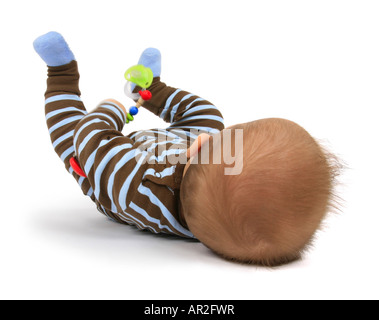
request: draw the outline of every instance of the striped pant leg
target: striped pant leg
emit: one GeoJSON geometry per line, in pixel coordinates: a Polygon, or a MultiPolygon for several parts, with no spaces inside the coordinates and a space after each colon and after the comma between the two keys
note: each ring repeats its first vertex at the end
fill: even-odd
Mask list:
{"type": "Polygon", "coordinates": [[[88,179],[81,177],[74,172],[70,165],[70,160],[74,155],[73,137],[75,128],[78,123],[87,113],[83,103],[80,98],[79,79],[80,78],[76,61],[72,61],[71,63],[63,66],[55,67],[49,67],[48,71],[47,88],[45,95],[45,112],[47,125],[54,149],[57,154],[63,162],[68,172],[76,179],[84,194],[93,197],[93,191],[89,183],[88,179]]]}
{"type": "Polygon", "coordinates": [[[172,125],[167,129],[172,130],[178,129],[188,131],[193,129],[200,130],[211,133],[216,133],[224,129],[224,119],[219,109],[210,102],[198,96],[187,91],[168,86],[158,78],[154,78],[153,83],[149,89],[152,93],[153,96],[151,100],[144,102],[143,107],[154,113],[166,122],[170,123],[172,125]]]}

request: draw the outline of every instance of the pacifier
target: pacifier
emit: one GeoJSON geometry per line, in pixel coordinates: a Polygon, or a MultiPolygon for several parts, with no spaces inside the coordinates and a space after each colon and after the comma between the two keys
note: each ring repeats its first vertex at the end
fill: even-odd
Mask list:
{"type": "Polygon", "coordinates": [[[124,88],[125,95],[133,100],[137,101],[136,106],[132,106],[127,114],[126,124],[134,120],[134,116],[138,114],[140,108],[145,101],[149,101],[152,97],[151,91],[147,90],[151,85],[153,81],[153,73],[151,69],[146,67],[142,65],[135,65],[127,70],[125,73],[125,78],[127,81],[124,88]],[[137,93],[132,93],[137,85],[143,89],[137,93]]]}

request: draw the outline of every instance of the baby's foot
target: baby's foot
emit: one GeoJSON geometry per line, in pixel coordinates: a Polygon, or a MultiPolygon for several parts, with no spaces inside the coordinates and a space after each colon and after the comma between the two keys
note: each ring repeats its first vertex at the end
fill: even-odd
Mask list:
{"type": "Polygon", "coordinates": [[[159,50],[154,48],[147,48],[142,54],[139,60],[138,64],[139,64],[151,69],[153,72],[154,79],[156,77],[160,77],[161,73],[161,54],[159,50]]]}
{"type": "MultiPolygon", "coordinates": [[[[138,65],[142,65],[152,70],[154,79],[155,77],[160,77],[161,73],[161,54],[159,50],[154,48],[149,48],[145,50],[144,50],[140,57],[138,64],[138,65]]],[[[125,92],[129,91],[134,93],[141,89],[142,88],[137,88],[137,90],[135,89],[137,85],[133,83],[129,83],[130,88],[125,88],[125,92]]],[[[134,97],[127,93],[125,94],[134,100],[139,96],[134,97]]]]}
{"type": "Polygon", "coordinates": [[[62,35],[56,32],[50,32],[36,39],[33,44],[35,50],[45,62],[48,66],[55,67],[65,65],[76,59],[73,54],[68,45],[64,39],[62,35]]]}

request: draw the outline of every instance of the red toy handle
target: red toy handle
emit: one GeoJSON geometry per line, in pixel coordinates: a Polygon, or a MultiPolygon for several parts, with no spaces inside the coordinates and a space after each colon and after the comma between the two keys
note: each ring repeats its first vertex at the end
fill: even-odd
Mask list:
{"type": "Polygon", "coordinates": [[[147,101],[151,100],[152,96],[152,93],[148,90],[141,91],[143,90],[139,91],[139,93],[142,99],[146,101],[147,101]]]}
{"type": "Polygon", "coordinates": [[[74,171],[74,172],[78,174],[79,176],[87,178],[85,177],[87,177],[83,170],[81,168],[76,158],[74,157],[73,156],[70,160],[70,164],[74,171]]]}

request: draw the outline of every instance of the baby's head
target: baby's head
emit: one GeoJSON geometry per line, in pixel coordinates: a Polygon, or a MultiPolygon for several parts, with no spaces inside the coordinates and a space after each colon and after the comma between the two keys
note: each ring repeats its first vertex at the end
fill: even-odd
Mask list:
{"type": "Polygon", "coordinates": [[[334,157],[328,153],[300,126],[290,121],[281,119],[264,119],[231,127],[231,150],[243,166],[240,175],[225,175],[227,164],[212,164],[220,149],[228,148],[228,144],[222,143],[226,138],[223,132],[210,138],[209,142],[205,143],[193,160],[196,164],[191,164],[183,179],[181,190],[181,201],[182,215],[192,233],[204,244],[218,254],[228,259],[272,266],[296,260],[310,243],[314,235],[333,203],[334,180],[338,170],[333,161],[334,157]],[[239,148],[234,145],[239,140],[235,138],[238,132],[243,132],[243,147],[239,148]],[[201,158],[204,153],[209,154],[210,164],[202,163],[201,158]]]}

